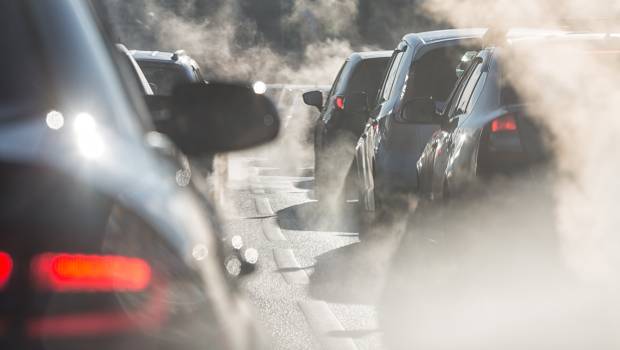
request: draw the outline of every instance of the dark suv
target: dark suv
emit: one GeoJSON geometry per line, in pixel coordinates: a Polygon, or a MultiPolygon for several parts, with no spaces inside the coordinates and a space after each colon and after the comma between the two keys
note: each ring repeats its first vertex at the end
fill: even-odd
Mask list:
{"type": "Polygon", "coordinates": [[[276,137],[278,124],[276,108],[264,97],[256,95],[249,87],[226,84],[191,84],[178,87],[165,105],[178,122],[162,130],[152,121],[133,73],[109,39],[96,10],[99,2],[62,0],[52,1],[8,0],[0,2],[0,18],[7,28],[0,33],[4,49],[11,53],[0,58],[3,79],[0,84],[0,199],[0,347],[4,349],[198,349],[255,349],[257,340],[254,322],[248,311],[248,305],[224,267],[224,256],[217,232],[222,230],[212,206],[203,198],[192,180],[170,156],[177,146],[188,155],[242,148],[276,137]],[[244,128],[218,126],[224,120],[234,120],[244,128]],[[265,114],[276,120],[269,128],[263,124],[265,114]]]}
{"type": "Polygon", "coordinates": [[[204,78],[196,61],[193,59],[182,50],[172,52],[132,50],[130,52],[139,65],[153,89],[154,94],[159,95],[171,95],[175,85],[182,83],[203,82],[204,78]]]}
{"type": "MultiPolygon", "coordinates": [[[[170,96],[177,85],[188,83],[202,83],[205,81],[199,66],[196,61],[182,50],[178,50],[174,52],[131,50],[130,53],[137,62],[147,79],[153,91],[154,95],[163,96],[170,96]]],[[[203,175],[208,175],[214,171],[214,155],[205,155],[199,158],[193,158],[192,162],[198,169],[202,170],[203,175]]],[[[208,191],[213,193],[213,197],[217,198],[216,189],[212,188],[208,191]]],[[[159,118],[162,114],[154,113],[154,118],[159,118]]]]}
{"type": "Polygon", "coordinates": [[[345,193],[348,176],[354,156],[355,145],[362,132],[367,119],[367,114],[344,109],[348,97],[356,93],[364,93],[369,101],[375,101],[391,55],[392,51],[357,52],[349,56],[341,68],[324,103],[322,91],[312,91],[305,93],[303,97],[306,104],[319,108],[321,114],[314,129],[315,171],[315,192],[317,199],[324,200],[330,195],[336,198],[345,193]]]}
{"type": "MultiPolygon", "coordinates": [[[[519,35],[519,40],[500,42],[486,48],[477,55],[455,88],[443,113],[431,117],[413,113],[407,117],[417,124],[433,124],[439,127],[426,146],[417,163],[419,195],[426,200],[442,200],[471,189],[476,180],[485,180],[497,175],[512,176],[527,172],[546,162],[552,156],[546,146],[549,142],[547,131],[529,115],[526,104],[509,82],[505,66],[508,59],[515,65],[518,58],[508,54],[511,49],[534,50],[541,56],[560,50],[585,44],[595,46],[598,50],[571,50],[583,55],[600,55],[617,61],[619,56],[620,40],[610,37],[603,40],[596,36],[589,39],[587,35],[545,31],[531,31],[527,36],[519,35]]],[[[423,104],[429,102],[420,100],[415,104],[423,104]]],[[[419,108],[414,107],[410,110],[414,112],[419,108]]],[[[513,30],[508,37],[515,35],[513,30]]]]}
{"type": "Polygon", "coordinates": [[[391,56],[392,51],[375,51],[373,52],[357,52],[350,55],[340,69],[324,103],[322,91],[312,91],[303,94],[304,102],[308,105],[316,107],[322,112],[314,128],[314,168],[315,182],[314,189],[317,199],[323,200],[328,197],[337,198],[346,193],[347,185],[351,176],[351,165],[354,157],[355,143],[362,133],[367,117],[365,113],[345,108],[348,98],[352,98],[355,93],[364,93],[369,101],[375,101],[389,60],[391,56]]]}
{"type": "Polygon", "coordinates": [[[371,111],[369,120],[356,148],[356,164],[359,178],[361,198],[366,209],[373,210],[379,206],[399,197],[399,193],[409,193],[412,189],[412,184],[416,183],[416,175],[415,160],[437,127],[430,125],[415,125],[402,123],[400,116],[403,106],[410,100],[422,97],[432,97],[436,104],[437,108],[441,108],[447,99],[457,79],[457,67],[467,51],[480,48],[484,29],[457,29],[409,34],[405,36],[394,52],[375,108],[371,111]]]}

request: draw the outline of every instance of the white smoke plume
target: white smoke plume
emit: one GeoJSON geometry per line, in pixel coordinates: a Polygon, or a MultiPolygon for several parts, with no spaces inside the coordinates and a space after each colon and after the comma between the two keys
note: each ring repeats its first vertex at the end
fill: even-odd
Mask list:
{"type": "Polygon", "coordinates": [[[558,47],[547,47],[543,40],[527,44],[514,41],[504,59],[508,77],[528,105],[528,112],[549,129],[553,137],[550,141],[555,155],[554,171],[514,181],[500,180],[486,185],[486,196],[465,199],[451,203],[441,216],[434,211],[417,213],[420,218],[410,230],[408,258],[397,257],[398,272],[394,273],[388,286],[383,310],[388,342],[392,348],[461,349],[617,349],[620,345],[616,330],[620,322],[620,311],[616,301],[620,278],[620,259],[617,255],[619,218],[616,211],[620,190],[616,177],[620,168],[620,160],[612,154],[620,127],[618,119],[620,100],[620,56],[617,51],[611,54],[596,54],[605,43],[617,38],[620,3],[613,1],[554,0],[496,1],[465,1],[427,0],[423,6],[429,14],[456,27],[483,26],[504,29],[512,27],[554,28],[572,31],[603,31],[595,40],[567,43],[558,47]]]}

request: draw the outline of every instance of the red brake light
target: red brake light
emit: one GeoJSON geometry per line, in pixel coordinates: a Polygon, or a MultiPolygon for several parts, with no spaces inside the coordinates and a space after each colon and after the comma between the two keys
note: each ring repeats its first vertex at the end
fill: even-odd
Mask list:
{"type": "Polygon", "coordinates": [[[335,100],[335,104],[338,109],[343,110],[344,108],[344,97],[340,96],[337,96],[335,100]]]}
{"type": "Polygon", "coordinates": [[[492,121],[491,126],[491,132],[495,133],[498,132],[504,132],[517,131],[517,126],[515,118],[513,114],[509,114],[498,118],[492,121]]]}
{"type": "Polygon", "coordinates": [[[142,291],[148,286],[151,280],[152,271],[148,263],[141,259],[118,256],[108,256],[53,253],[46,253],[35,257],[32,263],[32,272],[34,281],[39,288],[59,292],[84,291],[142,291]]]}
{"type": "Polygon", "coordinates": [[[9,279],[11,275],[13,267],[13,261],[11,257],[8,253],[4,252],[0,252],[0,288],[3,288],[9,279]]]}

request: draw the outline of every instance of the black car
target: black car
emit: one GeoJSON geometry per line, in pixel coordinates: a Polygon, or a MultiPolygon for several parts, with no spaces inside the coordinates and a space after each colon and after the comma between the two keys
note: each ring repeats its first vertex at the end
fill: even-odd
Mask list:
{"type": "MultiPolygon", "coordinates": [[[[241,236],[237,235],[229,235],[224,232],[216,232],[219,234],[223,244],[226,266],[229,273],[234,276],[253,271],[258,263],[258,252],[255,248],[246,246],[241,236]]],[[[177,170],[177,178],[188,179],[204,197],[206,206],[211,205],[210,200],[212,196],[211,186],[204,176],[195,176],[200,173],[198,169],[192,165],[196,162],[190,162],[187,156],[175,147],[170,145],[168,155],[171,160],[179,165],[179,170],[177,170]]],[[[147,104],[156,99],[150,85],[140,67],[134,58],[124,45],[116,44],[122,57],[119,59],[127,63],[132,73],[131,76],[135,78],[145,97],[147,104]]],[[[159,119],[154,122],[160,126],[166,123],[173,123],[167,110],[163,109],[155,109],[151,111],[151,116],[155,118],[159,115],[159,119]]]]}
{"type": "Polygon", "coordinates": [[[0,92],[0,168],[1,199],[0,222],[3,234],[0,238],[0,347],[7,349],[201,349],[207,346],[222,349],[252,349],[258,346],[255,326],[246,302],[225,269],[216,213],[169,155],[178,147],[188,155],[242,148],[274,138],[277,133],[277,112],[271,103],[244,86],[217,83],[179,86],[166,103],[178,123],[161,128],[153,124],[130,67],[122,60],[98,19],[97,2],[60,0],[56,1],[11,0],[0,3],[0,15],[7,28],[0,35],[8,53],[2,57],[0,92]],[[245,128],[217,127],[223,118],[237,120],[245,128]],[[265,114],[275,121],[268,127],[263,124],[265,114]]]}
{"type": "Polygon", "coordinates": [[[349,56],[341,68],[324,103],[322,91],[312,91],[305,93],[303,97],[306,104],[319,108],[321,114],[314,127],[315,183],[315,194],[319,202],[328,198],[337,198],[347,193],[346,189],[350,181],[345,181],[351,178],[350,174],[356,175],[351,167],[355,145],[361,134],[367,119],[367,113],[345,109],[348,98],[353,98],[354,94],[362,92],[365,96],[364,101],[375,103],[392,51],[376,51],[355,53],[349,56]]]}
{"type": "Polygon", "coordinates": [[[205,81],[199,66],[196,61],[182,50],[178,50],[174,52],[156,51],[132,50],[130,52],[144,73],[148,81],[151,85],[155,95],[171,95],[174,88],[177,84],[195,82],[201,82],[205,81]]]}
{"type": "Polygon", "coordinates": [[[410,34],[405,36],[394,51],[376,106],[370,113],[370,117],[356,148],[356,163],[362,201],[366,210],[372,211],[390,202],[389,206],[400,206],[400,195],[412,192],[412,184],[416,182],[416,173],[415,162],[428,140],[436,129],[437,126],[405,124],[400,118],[403,108],[409,101],[422,97],[432,97],[437,108],[441,108],[447,99],[457,79],[458,66],[468,51],[480,49],[484,29],[454,29],[410,34]]]}
{"type": "MultiPolygon", "coordinates": [[[[421,198],[427,200],[442,200],[471,189],[473,184],[501,175],[509,176],[521,174],[545,163],[551,156],[547,147],[549,134],[529,114],[526,104],[508,82],[504,65],[506,59],[517,60],[518,56],[507,58],[510,45],[529,45],[542,55],[565,42],[573,44],[588,39],[576,34],[540,32],[529,40],[524,37],[512,44],[504,42],[484,49],[475,58],[455,88],[443,113],[435,116],[414,113],[419,107],[411,106],[411,115],[407,117],[417,123],[434,124],[440,127],[430,140],[417,162],[418,180],[418,192],[421,198]]],[[[618,43],[610,39],[601,44],[601,52],[613,55],[618,43]]],[[[419,100],[415,104],[423,105],[429,101],[419,100]]]]}
{"type": "MultiPolygon", "coordinates": [[[[152,89],[154,95],[161,96],[170,96],[177,85],[188,83],[201,83],[205,82],[198,63],[183,50],[178,50],[174,52],[158,51],[130,50],[129,52],[138,64],[144,74],[152,89]]],[[[200,157],[192,159],[192,162],[206,177],[214,171],[214,163],[215,159],[214,155],[204,155],[200,157]]],[[[211,191],[215,200],[219,196],[215,194],[216,190],[212,188],[211,191]]],[[[161,113],[154,113],[154,118],[161,118],[161,113]]]]}

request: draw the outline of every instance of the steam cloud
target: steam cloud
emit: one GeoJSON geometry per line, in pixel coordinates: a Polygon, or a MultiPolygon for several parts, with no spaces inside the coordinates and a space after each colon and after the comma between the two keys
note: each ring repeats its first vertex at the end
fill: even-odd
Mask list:
{"type": "Polygon", "coordinates": [[[555,155],[554,169],[518,180],[499,179],[481,189],[487,196],[463,199],[450,204],[443,213],[419,211],[405,241],[407,257],[397,257],[397,267],[388,284],[383,309],[388,342],[392,348],[463,349],[583,349],[587,348],[614,349],[620,345],[616,330],[620,323],[620,313],[616,302],[620,278],[620,260],[617,253],[619,218],[615,213],[620,192],[615,176],[620,168],[620,161],[610,153],[620,130],[618,119],[620,64],[617,53],[610,55],[589,55],[582,52],[599,50],[602,42],[619,37],[609,25],[620,14],[620,3],[612,1],[485,1],[428,0],[424,4],[425,12],[456,27],[482,26],[499,28],[524,27],[613,31],[598,35],[598,39],[553,49],[538,45],[512,45],[505,61],[508,78],[528,103],[528,112],[549,129],[553,137],[550,141],[555,155]]]}
{"type": "MultiPolygon", "coordinates": [[[[484,197],[453,202],[440,213],[418,209],[401,243],[368,245],[365,256],[383,258],[400,244],[386,286],[381,311],[385,342],[393,349],[429,348],[434,349],[619,349],[620,308],[618,302],[620,267],[617,203],[620,193],[617,176],[620,172],[620,159],[614,154],[620,129],[619,108],[620,62],[594,55],[583,55],[575,52],[597,48],[584,44],[542,55],[539,50],[528,50],[515,46],[506,63],[513,84],[529,104],[529,112],[550,129],[555,157],[554,169],[522,179],[498,179],[484,186],[484,197]]],[[[298,30],[299,50],[287,51],[262,34],[257,23],[242,15],[242,1],[224,1],[214,5],[208,18],[196,18],[193,13],[201,1],[185,1],[172,9],[155,0],[142,0],[129,5],[120,0],[107,0],[113,17],[127,19],[118,25],[129,48],[185,49],[207,68],[207,76],[234,80],[263,80],[271,83],[330,84],[345,57],[353,50],[377,43],[391,48],[406,31],[434,29],[441,22],[446,27],[508,27],[567,28],[576,23],[586,30],[610,30],[609,21],[590,21],[594,18],[620,19],[619,1],[553,0],[426,0],[417,4],[407,3],[396,11],[392,1],[294,1],[290,11],[280,19],[283,28],[298,30]],[[129,28],[142,27],[140,35],[129,28]]],[[[300,154],[290,149],[308,150],[307,145],[300,144],[293,148],[286,147],[280,158],[285,163],[298,163],[300,154]]],[[[604,37],[620,38],[619,34],[612,34],[604,37]]]]}

